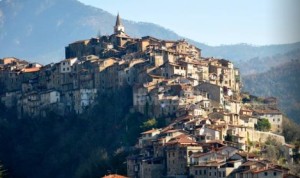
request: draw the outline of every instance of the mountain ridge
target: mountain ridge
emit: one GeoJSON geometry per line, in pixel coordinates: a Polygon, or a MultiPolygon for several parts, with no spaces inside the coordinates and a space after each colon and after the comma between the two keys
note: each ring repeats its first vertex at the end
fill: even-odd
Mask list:
{"type": "Polygon", "coordinates": [[[279,101],[279,105],[283,112],[288,115],[288,117],[294,120],[295,122],[300,123],[300,117],[299,119],[300,109],[300,94],[299,96],[300,84],[299,86],[300,81],[298,76],[300,75],[299,69],[300,67],[300,59],[299,57],[282,64],[272,68],[266,72],[248,75],[243,77],[243,81],[245,90],[255,95],[262,96],[272,96],[277,97],[279,101]]]}
{"type": "MultiPolygon", "coordinates": [[[[99,33],[103,35],[111,34],[113,31],[113,27],[115,20],[115,16],[106,11],[92,6],[86,5],[76,0],[55,1],[41,0],[43,1],[31,0],[22,1],[20,0],[2,0],[0,3],[0,57],[8,57],[14,56],[19,58],[42,63],[56,62],[64,58],[64,47],[70,43],[78,40],[91,38],[99,33]]],[[[214,56],[229,59],[235,62],[246,60],[257,57],[264,57],[284,53],[296,49],[300,49],[300,42],[298,43],[279,45],[255,46],[247,44],[224,45],[216,46],[210,46],[190,39],[186,39],[201,49],[204,56],[214,56]]],[[[138,22],[122,19],[127,32],[131,37],[153,36],[162,39],[182,39],[183,37],[168,29],[154,23],[142,22],[138,22]]]]}

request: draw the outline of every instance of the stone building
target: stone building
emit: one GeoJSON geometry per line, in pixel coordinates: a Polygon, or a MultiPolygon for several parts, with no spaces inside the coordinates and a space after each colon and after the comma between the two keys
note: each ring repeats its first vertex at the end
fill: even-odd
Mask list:
{"type": "Polygon", "coordinates": [[[182,134],[180,135],[169,140],[170,141],[166,143],[166,155],[167,175],[170,176],[174,176],[176,177],[182,175],[180,176],[188,175],[188,167],[190,163],[190,161],[189,156],[193,154],[193,152],[197,152],[202,150],[202,147],[197,144],[193,138],[187,135],[183,134],[182,134]]]}
{"type": "Polygon", "coordinates": [[[282,133],[282,123],[283,117],[282,113],[278,110],[270,109],[255,109],[253,115],[261,119],[268,119],[269,123],[271,124],[271,128],[270,131],[276,133],[282,133]]]}
{"type": "Polygon", "coordinates": [[[65,55],[66,59],[73,58],[81,58],[90,55],[94,55],[102,58],[111,57],[120,57],[126,53],[124,48],[127,44],[135,42],[137,42],[137,39],[132,38],[125,33],[125,28],[122,24],[119,14],[117,16],[116,23],[114,27],[114,34],[113,34],[109,36],[103,36],[95,38],[90,38],[92,39],[78,41],[68,45],[65,49],[65,55]]]}

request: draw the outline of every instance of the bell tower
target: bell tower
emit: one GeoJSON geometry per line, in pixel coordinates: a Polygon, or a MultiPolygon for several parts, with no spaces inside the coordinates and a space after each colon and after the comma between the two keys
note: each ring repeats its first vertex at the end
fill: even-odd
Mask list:
{"type": "Polygon", "coordinates": [[[118,35],[119,34],[125,34],[125,29],[121,22],[120,15],[119,17],[119,13],[118,13],[115,26],[114,27],[114,34],[118,35]]]}

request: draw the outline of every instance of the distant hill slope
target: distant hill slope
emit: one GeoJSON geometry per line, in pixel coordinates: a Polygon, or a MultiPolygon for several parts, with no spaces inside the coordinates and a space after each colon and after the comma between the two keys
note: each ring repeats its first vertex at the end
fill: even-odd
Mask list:
{"type": "Polygon", "coordinates": [[[236,62],[236,65],[239,66],[241,72],[242,71],[242,76],[259,73],[266,72],[272,68],[279,66],[291,60],[300,58],[300,50],[298,49],[294,49],[296,50],[292,50],[286,53],[274,55],[273,56],[261,57],[256,57],[248,60],[240,61],[236,62]]]}
{"type": "Polygon", "coordinates": [[[224,45],[214,47],[208,46],[203,46],[202,49],[205,55],[210,56],[220,57],[227,58],[233,61],[238,64],[242,61],[252,60],[254,58],[261,58],[273,56],[280,54],[284,54],[295,50],[300,50],[300,42],[297,43],[289,44],[269,45],[263,46],[254,46],[247,44],[224,45]]]}
{"type": "MultiPolygon", "coordinates": [[[[112,33],[115,20],[115,16],[103,10],[82,4],[76,0],[65,0],[61,1],[57,0],[2,0],[0,3],[0,58],[8,56],[13,56],[43,63],[54,62],[64,58],[64,47],[68,44],[75,41],[92,37],[97,35],[99,31],[103,35],[112,33]]],[[[251,59],[257,57],[261,58],[263,57],[286,53],[292,50],[300,49],[300,43],[284,45],[274,45],[257,47],[245,44],[229,45],[214,47],[190,40],[194,44],[201,48],[204,56],[212,56],[230,59],[234,62],[251,59]]],[[[163,27],[150,23],[137,22],[123,20],[127,33],[134,37],[139,37],[148,35],[163,39],[179,39],[183,37],[163,27]]]]}
{"type": "Polygon", "coordinates": [[[278,66],[264,73],[250,75],[243,77],[244,89],[249,92],[256,95],[261,96],[274,96],[278,98],[280,103],[279,103],[281,108],[288,116],[288,117],[292,119],[298,123],[300,123],[300,92],[299,94],[300,88],[300,55],[299,58],[290,61],[284,64],[278,66]]]}
{"type": "MultiPolygon", "coordinates": [[[[36,61],[46,63],[45,59],[50,56],[62,58],[64,57],[64,47],[70,43],[78,40],[90,38],[97,35],[100,31],[101,34],[110,34],[113,32],[113,28],[115,21],[115,16],[103,10],[88,6],[85,5],[75,0],[50,0],[4,0],[0,2],[0,57],[9,56],[16,56],[22,58],[27,58],[36,61]]],[[[136,23],[131,21],[123,20],[123,22],[129,35],[136,37],[150,35],[167,39],[178,39],[179,36],[173,32],[157,25],[149,23],[136,23]]],[[[58,59],[48,59],[50,60],[59,60],[58,59]]]]}

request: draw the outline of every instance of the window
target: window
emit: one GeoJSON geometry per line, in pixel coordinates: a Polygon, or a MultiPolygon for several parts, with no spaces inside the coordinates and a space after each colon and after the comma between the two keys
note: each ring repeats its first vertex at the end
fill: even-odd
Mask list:
{"type": "Polygon", "coordinates": [[[206,171],[205,169],[203,174],[206,175],[206,171]]]}
{"type": "Polygon", "coordinates": [[[209,172],[209,176],[211,176],[211,172],[209,172]]]}
{"type": "Polygon", "coordinates": [[[277,172],[274,172],[273,175],[276,176],[277,174],[277,172]]]}
{"type": "Polygon", "coordinates": [[[199,175],[202,175],[202,170],[199,170],[199,175]]]}
{"type": "Polygon", "coordinates": [[[267,176],[268,176],[268,172],[265,172],[264,175],[267,176]]]}
{"type": "Polygon", "coordinates": [[[195,170],[195,175],[198,175],[198,170],[195,170]]]}

